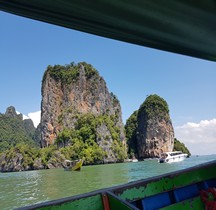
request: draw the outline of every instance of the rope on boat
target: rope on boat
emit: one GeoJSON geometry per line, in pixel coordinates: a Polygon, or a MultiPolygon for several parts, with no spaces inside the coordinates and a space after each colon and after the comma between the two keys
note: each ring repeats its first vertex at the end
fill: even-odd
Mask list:
{"type": "Polygon", "coordinates": [[[206,190],[201,190],[200,192],[200,196],[202,201],[205,205],[205,210],[216,210],[216,189],[214,188],[210,188],[206,190]]]}

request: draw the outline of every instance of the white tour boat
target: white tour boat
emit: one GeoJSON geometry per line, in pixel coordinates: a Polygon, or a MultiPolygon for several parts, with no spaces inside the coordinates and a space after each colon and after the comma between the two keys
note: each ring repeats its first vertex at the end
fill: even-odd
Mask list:
{"type": "Polygon", "coordinates": [[[183,153],[180,151],[175,151],[173,152],[167,152],[161,153],[161,155],[158,161],[160,163],[169,163],[182,161],[189,155],[185,153],[183,153]]]}

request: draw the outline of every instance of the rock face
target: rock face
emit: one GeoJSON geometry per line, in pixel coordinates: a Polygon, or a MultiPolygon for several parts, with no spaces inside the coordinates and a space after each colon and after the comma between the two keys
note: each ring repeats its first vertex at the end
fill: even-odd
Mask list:
{"type": "Polygon", "coordinates": [[[157,157],[163,152],[172,151],[174,146],[174,131],[171,120],[169,115],[169,111],[168,106],[165,100],[160,97],[156,95],[149,95],[136,113],[131,116],[127,126],[130,126],[130,128],[126,128],[126,132],[130,138],[129,140],[129,146],[131,145],[133,152],[134,150],[139,159],[148,158],[152,158],[157,157]],[[135,118],[138,120],[134,121],[134,119],[135,118]]]}
{"type": "Polygon", "coordinates": [[[172,151],[174,146],[174,131],[169,115],[169,111],[168,106],[165,100],[160,97],[156,95],[150,95],[141,106],[138,112],[137,118],[138,120],[137,135],[138,154],[139,158],[158,157],[160,153],[165,152],[172,151]]]}
{"type": "MultiPolygon", "coordinates": [[[[119,129],[119,138],[123,143],[125,140],[120,103],[114,94],[109,93],[104,80],[92,66],[84,62],[83,62],[76,65],[72,63],[72,64],[65,66],[61,66],[57,65],[53,67],[49,65],[44,75],[42,87],[41,123],[42,135],[42,148],[52,144],[53,144],[59,132],[64,128],[74,129],[77,118],[76,117],[77,115],[82,114],[91,113],[97,116],[102,115],[115,116],[115,124],[119,129]]],[[[112,140],[107,129],[102,126],[97,128],[98,132],[97,136],[100,145],[102,143],[101,139],[104,135],[112,140]]]]}
{"type": "Polygon", "coordinates": [[[21,163],[23,159],[23,158],[22,154],[18,153],[17,153],[15,157],[11,158],[10,159],[9,161],[5,154],[3,154],[0,158],[0,171],[3,172],[8,172],[23,171],[24,169],[24,168],[21,164],[21,163]]]}
{"type": "Polygon", "coordinates": [[[170,121],[167,121],[163,119],[161,120],[155,118],[155,119],[148,120],[144,122],[140,119],[138,129],[139,134],[137,136],[138,148],[138,152],[139,158],[150,158],[157,157],[163,152],[173,151],[174,141],[174,133],[172,125],[170,121]]]}

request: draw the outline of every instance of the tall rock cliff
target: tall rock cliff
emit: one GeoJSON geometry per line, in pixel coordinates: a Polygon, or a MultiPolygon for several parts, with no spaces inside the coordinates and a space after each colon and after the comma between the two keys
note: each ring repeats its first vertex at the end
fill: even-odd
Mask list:
{"type": "MultiPolygon", "coordinates": [[[[42,147],[45,147],[54,143],[59,133],[65,128],[70,130],[77,129],[76,126],[77,121],[80,115],[91,114],[95,116],[108,116],[113,119],[114,126],[118,131],[118,138],[117,140],[125,144],[124,128],[122,121],[121,107],[119,102],[115,95],[109,92],[107,88],[104,80],[94,68],[89,64],[84,62],[76,64],[72,63],[69,65],[62,66],[58,65],[52,66],[48,66],[43,78],[42,89],[41,119],[42,139],[42,147]]],[[[97,124],[95,141],[104,149],[109,145],[111,146],[110,142],[114,141],[109,127],[104,123],[97,124]],[[105,144],[101,143],[108,139],[110,140],[105,144]]],[[[114,155],[108,152],[108,157],[114,155]]]]}
{"type": "Polygon", "coordinates": [[[129,150],[135,153],[140,159],[145,158],[150,158],[157,157],[163,152],[172,151],[174,146],[174,131],[171,120],[169,114],[169,109],[166,101],[160,97],[156,95],[149,95],[140,107],[138,111],[134,112],[132,116],[128,120],[126,124],[126,135],[128,140],[129,150]]]}

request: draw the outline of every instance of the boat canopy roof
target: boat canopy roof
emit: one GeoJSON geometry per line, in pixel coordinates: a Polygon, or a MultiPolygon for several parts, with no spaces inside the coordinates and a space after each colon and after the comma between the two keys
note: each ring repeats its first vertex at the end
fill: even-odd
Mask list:
{"type": "Polygon", "coordinates": [[[135,0],[131,1],[127,0],[102,0],[104,1],[93,0],[89,1],[85,0],[74,0],[70,1],[66,0],[30,0],[0,0],[0,10],[22,16],[73,29],[97,35],[122,41],[139,45],[158,49],[181,54],[209,60],[216,61],[216,1],[212,0],[199,1],[189,0],[135,0]]]}

